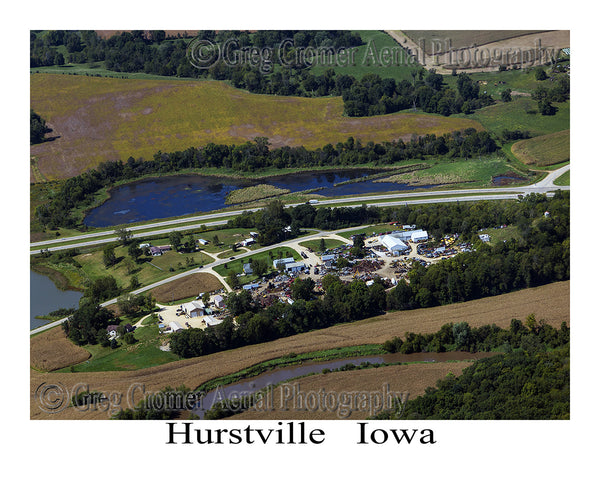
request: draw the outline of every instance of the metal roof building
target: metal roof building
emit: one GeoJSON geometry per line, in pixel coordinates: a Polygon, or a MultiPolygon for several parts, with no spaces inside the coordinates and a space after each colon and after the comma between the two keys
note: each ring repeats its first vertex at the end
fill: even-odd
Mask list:
{"type": "Polygon", "coordinates": [[[381,238],[381,243],[384,247],[388,249],[388,251],[396,255],[400,253],[409,249],[408,245],[405,244],[401,239],[391,235],[386,235],[381,238]]]}

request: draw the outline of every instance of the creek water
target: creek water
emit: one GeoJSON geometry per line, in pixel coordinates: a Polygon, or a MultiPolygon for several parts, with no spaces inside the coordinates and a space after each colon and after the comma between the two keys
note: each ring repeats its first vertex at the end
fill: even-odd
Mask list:
{"type": "Polygon", "coordinates": [[[49,277],[30,270],[30,330],[45,325],[48,321],[35,318],[38,315],[44,315],[61,308],[78,308],[79,300],[82,296],[81,292],[70,290],[65,291],[58,289],[49,277]]]}
{"type": "Polygon", "coordinates": [[[201,418],[204,419],[204,413],[210,409],[213,404],[223,400],[229,400],[249,395],[267,387],[301,376],[313,373],[319,373],[326,369],[336,369],[348,364],[359,365],[366,362],[374,364],[405,362],[438,362],[468,360],[476,360],[498,354],[494,352],[486,352],[472,353],[455,351],[457,352],[398,354],[400,353],[382,355],[339,359],[325,362],[307,362],[303,364],[286,367],[267,372],[250,379],[217,388],[208,392],[192,411],[201,418]]]}
{"type": "Polygon", "coordinates": [[[428,187],[414,187],[407,185],[369,180],[341,185],[335,185],[349,180],[353,180],[373,174],[375,170],[352,169],[326,172],[306,172],[276,176],[258,180],[237,179],[196,175],[169,176],[149,179],[122,185],[111,190],[109,199],[101,205],[89,211],[84,220],[84,224],[91,227],[105,227],[141,221],[146,221],[216,210],[226,207],[227,194],[237,189],[260,184],[268,184],[295,192],[318,189],[315,193],[325,196],[337,196],[405,190],[428,187]]]}

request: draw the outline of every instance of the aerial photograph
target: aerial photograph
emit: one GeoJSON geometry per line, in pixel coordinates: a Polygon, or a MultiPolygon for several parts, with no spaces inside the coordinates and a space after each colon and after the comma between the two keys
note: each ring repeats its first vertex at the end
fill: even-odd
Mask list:
{"type": "Polygon", "coordinates": [[[30,267],[29,420],[155,420],[193,423],[194,428],[254,421],[368,421],[369,428],[393,420],[398,429],[416,420],[422,428],[439,420],[571,420],[570,349],[570,30],[243,30],[30,30],[29,98],[30,102],[29,215],[30,267]]]}

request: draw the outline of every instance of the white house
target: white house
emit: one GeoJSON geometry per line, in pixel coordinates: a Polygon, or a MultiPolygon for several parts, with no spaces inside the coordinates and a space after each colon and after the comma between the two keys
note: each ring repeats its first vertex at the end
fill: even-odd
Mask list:
{"type": "Polygon", "coordinates": [[[403,252],[409,249],[408,245],[407,245],[400,239],[395,236],[390,235],[386,235],[381,238],[381,243],[388,251],[394,255],[398,255],[403,252]]]}
{"type": "Polygon", "coordinates": [[[209,242],[207,240],[200,238],[198,240],[197,238],[197,243],[203,246],[207,245],[209,242]]]}

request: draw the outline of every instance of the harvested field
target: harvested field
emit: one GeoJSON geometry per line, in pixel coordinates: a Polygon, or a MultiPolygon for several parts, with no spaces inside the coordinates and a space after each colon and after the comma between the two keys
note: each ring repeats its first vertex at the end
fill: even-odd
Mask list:
{"type": "Polygon", "coordinates": [[[451,118],[426,114],[403,113],[361,118],[344,117],[342,97],[306,98],[251,94],[216,81],[152,80],[135,80],[50,74],[33,74],[30,78],[30,93],[31,107],[48,121],[56,140],[32,146],[31,155],[37,158],[35,174],[49,180],[68,178],[108,160],[126,160],[129,156],[151,159],[157,151],[168,152],[211,143],[241,144],[260,136],[268,137],[273,147],[303,145],[309,149],[345,141],[351,136],[364,142],[372,141],[409,140],[413,134],[441,134],[470,127],[484,130],[478,122],[464,118],[451,118]]]}
{"type": "Polygon", "coordinates": [[[136,371],[116,372],[64,373],[41,373],[31,370],[31,391],[30,414],[32,419],[108,419],[107,412],[80,412],[70,408],[52,415],[42,412],[34,396],[35,390],[43,382],[61,382],[67,389],[82,382],[88,384],[91,390],[126,393],[132,383],[143,383],[148,391],[155,391],[165,387],[184,385],[194,388],[211,379],[233,373],[251,365],[291,353],[300,353],[354,345],[381,343],[395,336],[404,337],[406,332],[433,333],[446,323],[466,321],[472,326],[493,324],[507,329],[512,318],[524,320],[532,312],[538,319],[558,328],[563,320],[570,324],[570,282],[566,281],[511,293],[464,303],[411,311],[396,312],[348,324],[343,324],[269,342],[196,358],[188,359],[136,371]]]}
{"type": "MultiPolygon", "coordinates": [[[[337,399],[342,392],[380,392],[385,391],[385,385],[389,385],[389,392],[397,393],[398,397],[408,393],[408,398],[412,399],[424,394],[427,387],[435,386],[436,382],[451,373],[457,376],[461,374],[464,369],[472,364],[469,360],[458,362],[419,363],[331,373],[308,376],[291,382],[297,392],[304,394],[312,392],[318,393],[323,389],[325,395],[334,395],[337,399]]],[[[233,420],[292,420],[327,420],[344,419],[355,420],[364,419],[377,412],[377,405],[372,405],[375,410],[371,412],[357,405],[357,409],[348,415],[343,410],[332,408],[299,411],[291,399],[287,404],[289,410],[285,411],[281,408],[286,406],[283,401],[289,393],[276,386],[273,391],[273,411],[248,411],[226,418],[233,420]]]]}
{"type": "Polygon", "coordinates": [[[564,130],[558,132],[519,141],[514,144],[511,149],[512,153],[521,161],[526,165],[547,166],[552,165],[566,161],[570,159],[570,130],[564,130]]]}
{"type": "Polygon", "coordinates": [[[90,357],[90,353],[85,349],[74,344],[67,338],[62,328],[58,327],[48,330],[32,337],[30,341],[30,361],[32,366],[38,370],[47,371],[55,370],[85,361],[90,357]]]}
{"type": "Polygon", "coordinates": [[[223,288],[222,284],[215,276],[208,273],[196,273],[155,288],[149,291],[160,304],[191,297],[196,296],[200,293],[211,292],[223,288]]]}

